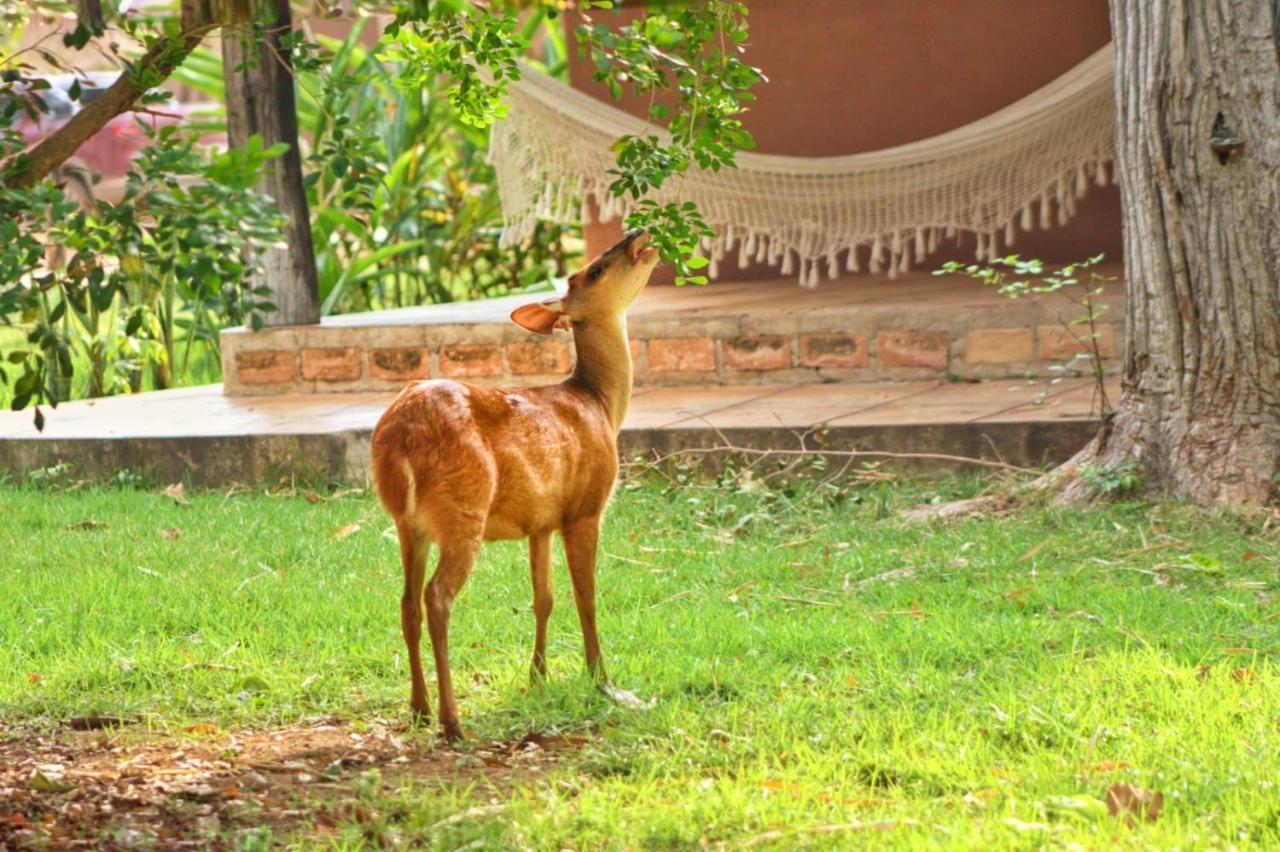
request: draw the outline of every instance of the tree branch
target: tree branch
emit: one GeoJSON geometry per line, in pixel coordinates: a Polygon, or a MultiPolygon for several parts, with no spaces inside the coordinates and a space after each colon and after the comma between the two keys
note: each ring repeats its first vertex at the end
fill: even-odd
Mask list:
{"type": "Polygon", "coordinates": [[[148,88],[138,84],[139,80],[167,79],[217,24],[209,24],[172,37],[163,38],[150,48],[136,64],[122,74],[97,98],[86,105],[64,125],[24,150],[0,161],[0,183],[12,188],[28,188],[49,175],[116,116],[132,110],[148,88]]]}

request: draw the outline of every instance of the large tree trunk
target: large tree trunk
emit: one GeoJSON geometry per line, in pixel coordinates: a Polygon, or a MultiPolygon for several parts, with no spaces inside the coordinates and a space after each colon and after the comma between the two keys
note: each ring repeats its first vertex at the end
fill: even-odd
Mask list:
{"type": "Polygon", "coordinates": [[[264,316],[267,325],[298,325],[319,323],[320,304],[308,206],[302,179],[293,78],[288,51],[281,48],[281,36],[291,31],[290,0],[260,0],[260,5],[270,10],[275,23],[262,30],[256,57],[247,63],[245,48],[255,44],[230,31],[223,34],[222,46],[229,143],[234,147],[242,147],[249,136],[259,133],[266,147],[281,141],[289,146],[287,153],[266,164],[260,189],[275,200],[285,219],[285,248],[270,249],[264,258],[265,284],[271,289],[277,310],[264,316]]]}
{"type": "Polygon", "coordinates": [[[1127,325],[1123,397],[1113,419],[1072,465],[1137,462],[1145,490],[1154,496],[1190,499],[1199,503],[1260,504],[1276,499],[1280,466],[1280,47],[1277,42],[1279,6],[1271,0],[1111,0],[1118,108],[1118,167],[1124,212],[1127,294],[1127,325]]]}

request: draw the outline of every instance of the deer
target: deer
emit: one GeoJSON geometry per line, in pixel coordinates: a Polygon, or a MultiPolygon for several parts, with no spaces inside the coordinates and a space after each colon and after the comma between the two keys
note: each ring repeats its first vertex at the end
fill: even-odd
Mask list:
{"type": "Polygon", "coordinates": [[[509,390],[448,380],[423,380],[407,386],[378,421],[371,442],[372,476],[379,501],[395,523],[404,578],[400,617],[410,672],[410,709],[418,722],[430,721],[430,711],[420,652],[424,607],[436,667],[439,723],[447,741],[463,739],[448,657],[448,624],[454,600],[470,576],[483,541],[528,539],[535,631],[530,673],[536,684],[547,678],[547,622],[552,610],[551,545],[553,532],[561,535],[583,639],[587,671],[603,692],[622,704],[638,704],[634,695],[609,685],[597,633],[595,600],[597,551],[602,519],[619,469],[617,437],[631,398],[633,370],[625,313],[647,283],[659,257],[646,231],[634,230],[568,278],[567,291],[553,299],[522,305],[509,318],[530,332],[550,336],[557,328],[571,331],[577,360],[571,374],[561,383],[509,390]],[[430,546],[440,551],[430,582],[424,582],[430,546]]]}

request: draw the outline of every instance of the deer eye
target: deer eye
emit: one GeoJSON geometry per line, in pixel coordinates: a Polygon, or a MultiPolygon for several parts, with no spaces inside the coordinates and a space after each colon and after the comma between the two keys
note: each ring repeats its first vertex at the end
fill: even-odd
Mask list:
{"type": "Polygon", "coordinates": [[[587,280],[593,282],[597,280],[602,273],[602,268],[598,266],[592,266],[587,272],[586,276],[587,280]]]}

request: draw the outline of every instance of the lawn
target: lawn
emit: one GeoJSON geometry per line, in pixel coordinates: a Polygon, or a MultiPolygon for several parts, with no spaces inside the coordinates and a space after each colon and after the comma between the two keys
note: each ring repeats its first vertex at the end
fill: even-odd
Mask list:
{"type": "Polygon", "coordinates": [[[452,749],[407,721],[408,680],[399,630],[399,569],[393,532],[367,492],[194,492],[177,501],[152,488],[0,488],[0,646],[10,661],[0,676],[0,822],[18,843],[99,830],[124,842],[216,837],[244,847],[272,843],[552,849],[727,847],[1022,848],[1055,845],[1209,848],[1280,845],[1280,619],[1280,534],[1267,518],[1125,503],[1075,513],[1035,507],[1014,516],[917,527],[897,519],[901,507],[982,487],[970,480],[772,489],[753,479],[699,484],[652,478],[620,488],[606,523],[600,577],[602,642],[613,681],[654,703],[644,710],[617,708],[593,690],[582,672],[580,638],[561,556],[556,556],[557,607],[551,619],[550,684],[534,689],[527,680],[533,621],[523,546],[489,544],[453,612],[451,644],[467,743],[452,749]],[[1158,818],[1132,825],[1107,815],[1101,800],[1117,782],[1164,794],[1158,818]],[[175,778],[206,768],[216,782],[190,791],[128,774],[166,754],[175,778]],[[125,782],[154,787],[97,815],[84,787],[125,782]],[[70,732],[66,720],[98,714],[129,720],[121,729],[70,732]],[[247,756],[275,742],[301,761],[251,762],[247,756]]]}

